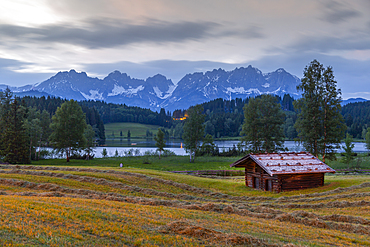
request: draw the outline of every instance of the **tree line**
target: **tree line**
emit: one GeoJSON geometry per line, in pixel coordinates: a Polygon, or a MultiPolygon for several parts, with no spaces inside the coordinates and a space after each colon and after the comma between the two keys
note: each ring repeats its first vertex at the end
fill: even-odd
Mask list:
{"type": "Polygon", "coordinates": [[[66,154],[68,160],[72,155],[79,156],[83,155],[89,157],[91,157],[92,147],[105,141],[104,126],[96,109],[83,106],[81,107],[76,101],[70,100],[64,100],[57,98],[44,98],[23,97],[25,98],[14,97],[12,92],[7,88],[4,92],[0,92],[0,123],[2,127],[0,130],[0,158],[3,162],[14,163],[30,163],[31,159],[37,159],[40,155],[41,147],[54,147],[59,153],[62,152],[66,154]]]}
{"type": "MultiPolygon", "coordinates": [[[[349,128],[345,124],[345,119],[342,114],[341,101],[341,91],[337,87],[332,67],[325,67],[315,59],[304,69],[304,76],[296,90],[302,91],[302,97],[295,101],[288,96],[279,101],[279,96],[265,95],[245,100],[243,108],[244,117],[240,132],[241,140],[238,148],[250,152],[258,153],[263,152],[275,152],[283,150],[284,131],[297,136],[297,140],[302,143],[305,149],[317,157],[321,154],[322,160],[335,158],[335,150],[339,148],[342,139],[347,131],[346,144],[346,150],[351,148],[352,137],[348,132],[349,128]]],[[[183,136],[185,147],[190,154],[190,161],[194,163],[194,156],[199,152],[204,153],[204,146],[213,146],[213,136],[205,131],[208,123],[204,122],[207,116],[216,113],[221,114],[232,113],[237,114],[240,109],[236,100],[227,104],[222,100],[216,100],[202,105],[191,107],[188,111],[188,116],[184,123],[183,136]],[[209,107],[206,111],[203,106],[209,107]]],[[[370,127],[361,132],[369,141],[370,149],[370,127]]]]}
{"type": "MultiPolygon", "coordinates": [[[[26,96],[19,99],[29,108],[31,112],[35,111],[41,113],[45,112],[48,113],[50,121],[52,117],[56,112],[58,108],[64,103],[68,101],[68,100],[57,97],[52,97],[48,96],[36,97],[26,96]]],[[[87,106],[83,100],[82,102],[78,102],[82,110],[85,115],[85,120],[87,124],[92,126],[96,134],[96,140],[98,145],[105,145],[105,132],[104,123],[96,107],[88,105],[87,106]]],[[[29,114],[32,116],[33,114],[29,114]]]]}

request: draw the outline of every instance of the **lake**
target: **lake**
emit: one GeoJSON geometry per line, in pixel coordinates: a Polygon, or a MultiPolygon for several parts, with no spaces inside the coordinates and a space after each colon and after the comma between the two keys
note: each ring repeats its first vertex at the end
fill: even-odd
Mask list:
{"type": "MultiPolygon", "coordinates": [[[[100,158],[102,157],[102,152],[103,148],[106,148],[109,157],[114,156],[116,149],[121,157],[126,155],[124,154],[130,151],[128,150],[134,151],[138,150],[142,156],[146,151],[155,152],[156,148],[155,145],[155,141],[151,140],[139,139],[132,139],[131,142],[123,141],[120,146],[110,147],[99,147],[95,148],[95,157],[100,158]]],[[[167,141],[165,149],[169,150],[173,152],[177,155],[187,155],[185,150],[182,146],[182,140],[171,140],[167,141]]],[[[239,143],[239,141],[215,141],[214,143],[218,146],[220,150],[225,149],[231,148],[239,143]]],[[[285,141],[284,146],[290,151],[298,152],[303,151],[303,147],[295,142],[293,141],[285,141]]],[[[354,142],[354,152],[367,152],[366,148],[365,143],[354,142]]],[[[340,152],[344,152],[343,147],[337,151],[340,152]]],[[[344,143],[341,145],[344,146],[344,143]]]]}

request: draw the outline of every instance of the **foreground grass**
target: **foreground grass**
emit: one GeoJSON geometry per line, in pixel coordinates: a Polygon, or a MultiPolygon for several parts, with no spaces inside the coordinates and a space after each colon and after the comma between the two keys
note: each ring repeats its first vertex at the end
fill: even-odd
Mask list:
{"type": "Polygon", "coordinates": [[[299,246],[370,246],[370,185],[363,183],[369,181],[369,176],[343,176],[335,175],[327,176],[324,187],[278,194],[260,191],[245,187],[243,178],[227,179],[213,179],[176,174],[158,170],[127,167],[97,166],[92,169],[78,163],[75,168],[65,166],[51,167],[45,162],[42,167],[28,166],[0,166],[0,246],[249,246],[253,244],[259,246],[282,246],[289,243],[299,246]],[[345,189],[335,190],[340,187],[345,189]]]}

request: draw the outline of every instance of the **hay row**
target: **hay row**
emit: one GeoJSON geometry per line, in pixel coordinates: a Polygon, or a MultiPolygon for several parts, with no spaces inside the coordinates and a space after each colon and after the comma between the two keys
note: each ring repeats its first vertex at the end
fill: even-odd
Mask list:
{"type": "Polygon", "coordinates": [[[85,182],[92,183],[98,185],[103,185],[115,188],[121,189],[132,192],[137,192],[142,194],[163,197],[179,199],[186,200],[210,201],[207,199],[184,194],[176,194],[158,191],[153,189],[147,188],[143,188],[136,186],[127,185],[120,182],[112,182],[106,179],[102,178],[96,178],[87,176],[83,176],[68,174],[58,173],[39,171],[33,171],[25,170],[13,169],[11,170],[0,170],[0,173],[9,174],[16,174],[29,175],[40,176],[55,177],[63,179],[70,179],[75,180],[81,182],[85,182]]]}
{"type": "MultiPolygon", "coordinates": [[[[311,202],[329,200],[349,198],[353,198],[366,197],[370,196],[370,192],[360,192],[358,193],[345,194],[333,195],[324,197],[310,198],[296,199],[292,199],[289,197],[281,197],[275,200],[274,203],[282,203],[291,202],[289,203],[296,202],[311,202]]],[[[262,205],[267,205],[266,203],[262,205]]]]}
{"type": "Polygon", "coordinates": [[[290,199],[295,199],[313,197],[317,197],[330,195],[335,194],[343,193],[358,189],[366,188],[370,188],[370,182],[365,182],[359,185],[355,185],[343,188],[344,187],[340,187],[333,190],[323,192],[319,192],[310,194],[306,194],[293,196],[285,197],[284,196],[279,198],[279,200],[290,199]]]}
{"type": "MultiPolygon", "coordinates": [[[[330,220],[330,215],[328,218],[320,218],[315,215],[294,213],[286,213],[274,209],[263,207],[251,207],[247,209],[238,208],[231,205],[210,203],[192,203],[184,201],[166,200],[129,196],[125,196],[115,193],[106,193],[80,189],[71,189],[48,183],[40,184],[19,180],[11,179],[0,179],[0,184],[23,187],[38,190],[47,190],[53,193],[31,193],[29,192],[13,193],[17,195],[32,196],[49,196],[78,197],[88,199],[93,199],[117,201],[136,204],[156,206],[162,206],[187,209],[195,210],[208,211],[245,216],[256,218],[260,218],[283,221],[302,224],[314,227],[338,230],[355,233],[368,234],[370,233],[369,227],[360,225],[354,225],[349,223],[343,224],[332,222],[327,222],[324,220],[330,220]],[[312,219],[309,217],[315,217],[312,219]]],[[[331,216],[333,218],[337,218],[342,216],[331,216]]],[[[346,221],[350,221],[348,217],[346,221]]],[[[364,222],[368,224],[366,221],[361,221],[364,222]]]]}
{"type": "Polygon", "coordinates": [[[312,197],[316,198],[317,197],[347,192],[353,190],[370,187],[370,182],[366,182],[359,185],[356,185],[344,188],[337,188],[333,190],[324,192],[308,194],[292,196],[287,197],[283,196],[278,198],[267,197],[261,196],[256,197],[240,196],[233,196],[217,192],[215,192],[185,184],[159,178],[149,176],[144,174],[128,172],[124,171],[106,170],[102,170],[90,168],[59,167],[51,167],[31,166],[9,165],[5,165],[0,165],[0,169],[13,169],[42,170],[74,171],[79,172],[107,173],[112,174],[128,176],[132,176],[154,181],[165,184],[173,186],[185,190],[192,192],[199,193],[213,198],[220,199],[226,199],[236,201],[249,201],[252,203],[259,203],[265,201],[278,201],[282,202],[291,200],[296,199],[308,198],[312,197]]]}
{"type": "Polygon", "coordinates": [[[370,225],[370,220],[360,217],[351,216],[343,215],[336,215],[338,214],[331,215],[327,215],[323,216],[315,214],[310,212],[302,211],[296,211],[292,213],[291,214],[297,217],[316,218],[323,220],[330,221],[340,222],[345,223],[359,224],[364,225],[370,225]]]}
{"type": "Polygon", "coordinates": [[[329,222],[319,218],[313,218],[313,219],[297,216],[293,214],[295,213],[284,213],[286,214],[278,215],[276,218],[277,220],[287,222],[303,224],[303,225],[326,229],[336,230],[353,233],[360,234],[370,235],[370,227],[365,226],[361,225],[357,225],[348,223],[343,223],[329,222]]]}
{"type": "MultiPolygon", "coordinates": [[[[233,233],[225,233],[218,231],[202,227],[202,226],[192,224],[186,221],[174,221],[158,229],[159,232],[169,234],[173,233],[187,236],[196,238],[200,238],[214,244],[221,244],[224,246],[232,246],[237,245],[250,246],[254,246],[277,247],[281,245],[268,243],[267,241],[250,236],[246,236],[240,235],[233,233]]],[[[292,244],[288,246],[293,246],[292,244]]]]}
{"type": "MultiPolygon", "coordinates": [[[[86,172],[97,173],[101,173],[119,175],[128,176],[132,176],[145,179],[149,181],[154,181],[168,185],[170,185],[181,189],[200,194],[213,198],[218,199],[227,199],[231,200],[244,201],[249,199],[255,201],[256,198],[243,196],[241,197],[236,196],[232,196],[225,194],[208,190],[185,184],[159,178],[149,176],[142,174],[123,171],[107,170],[103,170],[88,168],[63,167],[48,167],[34,166],[6,165],[2,164],[4,165],[0,165],[0,169],[8,169],[31,170],[40,170],[63,171],[86,172]]],[[[269,199],[267,196],[265,199],[269,199]]]]}
{"type": "Polygon", "coordinates": [[[355,207],[370,206],[370,201],[361,200],[361,201],[352,202],[344,201],[333,201],[325,203],[309,204],[296,204],[292,203],[281,205],[276,205],[270,204],[262,205],[267,207],[276,208],[285,208],[292,209],[297,208],[308,209],[327,208],[340,208],[355,207]]]}

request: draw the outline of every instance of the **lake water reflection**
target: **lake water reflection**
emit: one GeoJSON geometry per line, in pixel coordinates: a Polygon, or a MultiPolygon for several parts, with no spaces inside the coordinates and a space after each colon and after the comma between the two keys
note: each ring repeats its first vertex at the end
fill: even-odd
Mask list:
{"type": "MultiPolygon", "coordinates": [[[[156,151],[155,142],[151,140],[136,140],[132,139],[130,143],[122,143],[122,146],[110,147],[97,147],[95,150],[95,157],[100,158],[102,157],[103,148],[106,148],[109,157],[114,156],[117,149],[119,156],[125,156],[125,152],[126,153],[130,151],[139,152],[141,156],[147,151],[154,152],[156,151]]],[[[169,150],[173,152],[177,155],[187,155],[185,150],[182,146],[181,140],[172,140],[167,142],[165,149],[169,150]]],[[[227,149],[237,145],[240,141],[215,141],[215,144],[219,147],[220,151],[223,149],[227,149]]],[[[303,151],[303,147],[297,143],[293,141],[285,141],[284,146],[290,151],[298,152],[303,151]]],[[[366,148],[365,143],[354,142],[354,152],[367,152],[366,148]]],[[[337,152],[344,152],[343,147],[337,152]]],[[[342,147],[344,144],[342,142],[342,147]]]]}

